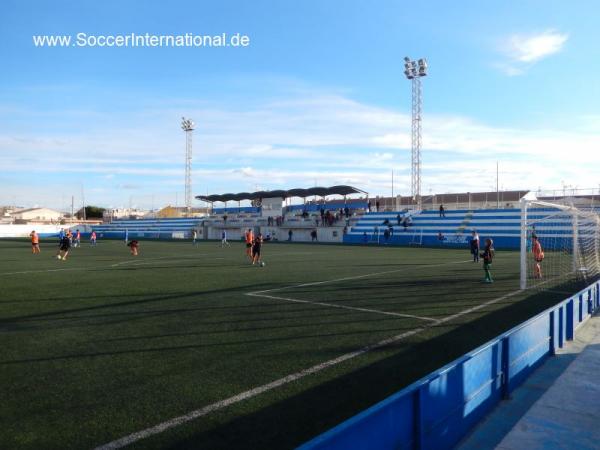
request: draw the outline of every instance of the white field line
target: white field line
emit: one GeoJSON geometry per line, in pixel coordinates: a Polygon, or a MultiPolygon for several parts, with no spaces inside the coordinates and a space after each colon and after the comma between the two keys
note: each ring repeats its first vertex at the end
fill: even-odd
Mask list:
{"type": "MultiPolygon", "coordinates": [[[[378,275],[382,275],[404,271],[410,267],[402,267],[404,268],[387,271],[329,280],[314,282],[300,284],[247,293],[248,296],[261,297],[286,301],[291,302],[310,304],[336,308],[393,316],[398,317],[412,318],[426,321],[437,322],[437,319],[424,316],[419,316],[407,314],[388,312],[381,310],[347,306],[333,303],[296,299],[288,297],[277,296],[266,294],[268,292],[275,292],[287,289],[317,285],[364,278],[378,275]]],[[[419,266],[426,268],[443,266],[451,264],[458,264],[468,262],[471,260],[462,261],[447,263],[434,264],[419,266]]]]}
{"type": "Polygon", "coordinates": [[[521,290],[517,290],[467,309],[439,320],[431,324],[425,325],[367,346],[353,352],[347,353],[338,357],[292,374],[269,383],[243,392],[231,397],[169,420],[159,424],[97,447],[95,450],[106,450],[119,449],[138,441],[163,432],[167,430],[207,415],[213,412],[234,404],[254,397],[263,393],[316,373],[374,350],[392,344],[419,333],[438,324],[444,323],[511,297],[521,292],[521,290]]]}
{"type": "Polygon", "coordinates": [[[258,291],[247,294],[248,295],[252,295],[297,288],[302,287],[318,285],[358,279],[366,278],[381,275],[396,273],[416,268],[429,268],[457,264],[462,264],[467,262],[471,262],[471,260],[464,260],[462,261],[456,261],[448,263],[430,264],[416,266],[408,266],[397,269],[387,271],[370,273],[369,274],[347,277],[322,281],[305,283],[258,291]]]}
{"type": "Polygon", "coordinates": [[[243,392],[237,395],[190,412],[186,414],[161,423],[157,425],[129,435],[106,444],[96,447],[96,450],[105,450],[118,449],[143,439],[191,421],[231,405],[258,395],[341,363],[383,346],[388,345],[424,330],[424,327],[414,329],[365,347],[356,351],[342,355],[334,359],[322,363],[276,380],[269,383],[243,392]]]}
{"type": "Polygon", "coordinates": [[[50,272],[73,271],[81,271],[90,270],[87,268],[78,267],[76,268],[63,268],[55,269],[33,270],[21,271],[0,273],[0,276],[15,275],[23,274],[40,273],[50,272]]]}
{"type": "Polygon", "coordinates": [[[427,321],[436,322],[439,320],[428,317],[397,313],[358,307],[354,307],[337,304],[322,302],[289,298],[287,297],[276,296],[265,294],[248,293],[245,295],[280,300],[291,302],[302,303],[344,309],[356,311],[380,314],[398,317],[411,318],[427,321]]]}
{"type": "MultiPolygon", "coordinates": [[[[155,261],[168,258],[172,256],[161,257],[146,259],[141,259],[129,260],[112,264],[108,266],[88,267],[68,267],[53,269],[48,269],[32,270],[9,272],[0,273],[0,276],[39,273],[54,272],[69,271],[94,271],[117,267],[127,264],[138,265],[142,265],[153,264],[155,261]]],[[[195,260],[195,258],[180,258],[176,262],[195,260]]],[[[210,254],[199,254],[195,256],[207,256],[210,254]]],[[[62,262],[58,264],[68,264],[68,262],[62,262]]],[[[223,258],[212,258],[215,259],[225,259],[223,258]]],[[[72,261],[72,259],[68,259],[67,261],[72,261]]]]}

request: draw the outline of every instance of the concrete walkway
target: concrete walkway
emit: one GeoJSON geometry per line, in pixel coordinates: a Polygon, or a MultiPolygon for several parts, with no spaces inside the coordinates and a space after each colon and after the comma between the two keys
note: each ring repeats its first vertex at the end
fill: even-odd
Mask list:
{"type": "Polygon", "coordinates": [[[520,387],[513,392],[510,399],[504,401],[455,448],[463,450],[497,449],[501,450],[574,449],[583,450],[600,449],[600,315],[587,320],[577,331],[575,340],[567,344],[555,357],[551,357],[520,387]]]}

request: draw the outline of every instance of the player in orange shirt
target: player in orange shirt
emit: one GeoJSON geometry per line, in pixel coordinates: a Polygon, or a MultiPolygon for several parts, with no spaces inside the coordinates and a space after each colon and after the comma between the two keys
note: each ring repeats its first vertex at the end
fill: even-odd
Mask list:
{"type": "Polygon", "coordinates": [[[134,256],[137,256],[138,254],[139,243],[137,240],[133,240],[127,243],[128,244],[126,245],[130,247],[131,254],[134,256]]]}
{"type": "Polygon", "coordinates": [[[32,245],[32,253],[34,254],[38,254],[40,253],[39,240],[39,236],[34,229],[30,234],[31,241],[32,245]]]}
{"type": "Polygon", "coordinates": [[[534,277],[542,279],[541,264],[542,260],[543,262],[544,257],[544,253],[538,238],[535,234],[532,237],[532,251],[534,258],[535,263],[534,270],[534,277]]]}
{"type": "Polygon", "coordinates": [[[252,263],[253,260],[253,254],[252,250],[254,239],[254,235],[251,229],[248,229],[245,234],[246,252],[246,254],[249,258],[252,263]]]}

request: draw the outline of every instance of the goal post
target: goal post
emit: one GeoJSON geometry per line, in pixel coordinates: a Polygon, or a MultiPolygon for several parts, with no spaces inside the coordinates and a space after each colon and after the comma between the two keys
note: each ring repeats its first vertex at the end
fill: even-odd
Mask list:
{"type": "Polygon", "coordinates": [[[520,230],[520,290],[543,285],[547,287],[571,280],[584,279],[597,279],[600,274],[600,215],[591,208],[577,208],[572,205],[541,201],[533,197],[525,197],[520,200],[521,205],[520,230]],[[536,252],[542,251],[541,260],[532,247],[534,239],[540,242],[536,252]]]}

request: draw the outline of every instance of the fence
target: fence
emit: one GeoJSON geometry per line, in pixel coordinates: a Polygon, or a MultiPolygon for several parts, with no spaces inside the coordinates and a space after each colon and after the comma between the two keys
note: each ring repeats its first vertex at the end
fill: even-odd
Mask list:
{"type": "Polygon", "coordinates": [[[458,443],[463,436],[504,398],[508,397],[545,359],[568,341],[573,339],[577,327],[600,307],[600,282],[596,282],[578,293],[505,333],[350,419],[301,446],[299,450],[378,449],[449,449],[458,443]]]}

